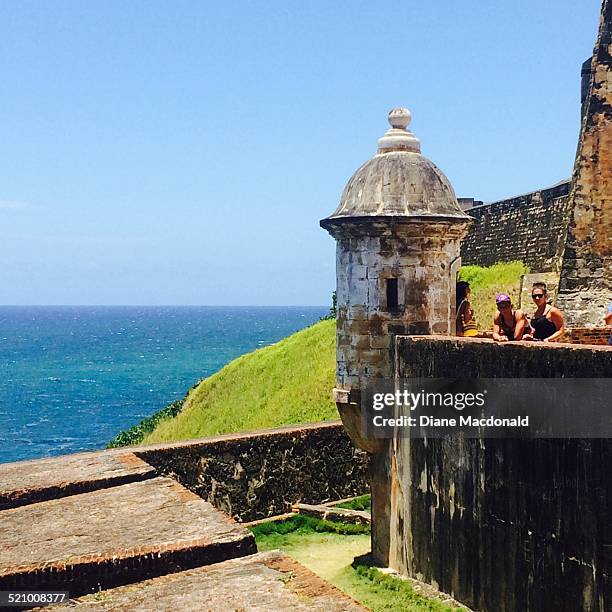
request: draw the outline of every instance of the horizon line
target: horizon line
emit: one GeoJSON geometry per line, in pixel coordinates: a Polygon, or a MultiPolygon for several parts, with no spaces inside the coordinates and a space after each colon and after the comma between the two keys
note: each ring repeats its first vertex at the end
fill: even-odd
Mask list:
{"type": "Polygon", "coordinates": [[[126,307],[161,307],[182,308],[199,307],[218,308],[331,308],[327,305],[316,304],[312,305],[304,304],[242,304],[235,305],[229,304],[0,304],[0,308],[37,307],[64,307],[68,308],[89,307],[109,307],[113,308],[126,307]]]}

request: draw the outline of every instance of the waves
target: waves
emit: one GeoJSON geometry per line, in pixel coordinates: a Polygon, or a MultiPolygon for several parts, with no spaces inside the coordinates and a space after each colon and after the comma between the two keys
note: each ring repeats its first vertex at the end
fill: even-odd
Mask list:
{"type": "Polygon", "coordinates": [[[325,307],[0,307],[0,463],[101,448],[118,432],[184,395],[197,380],[209,375],[239,355],[272,343],[316,321],[328,311],[325,307]]]}

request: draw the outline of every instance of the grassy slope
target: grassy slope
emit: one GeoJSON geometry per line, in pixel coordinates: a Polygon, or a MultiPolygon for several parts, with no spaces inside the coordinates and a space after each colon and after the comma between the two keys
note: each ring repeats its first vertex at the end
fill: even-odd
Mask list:
{"type": "Polygon", "coordinates": [[[335,372],[335,320],[325,320],[298,332],[275,344],[237,358],[218,372],[201,382],[188,396],[181,413],[174,418],[162,421],[142,442],[147,443],[187,439],[240,431],[247,431],[313,421],[339,418],[331,397],[335,372]]]}

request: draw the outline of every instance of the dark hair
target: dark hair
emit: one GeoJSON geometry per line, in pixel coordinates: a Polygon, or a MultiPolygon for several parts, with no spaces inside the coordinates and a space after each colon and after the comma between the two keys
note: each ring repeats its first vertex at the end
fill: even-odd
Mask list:
{"type": "Polygon", "coordinates": [[[544,294],[547,294],[547,288],[546,283],[542,282],[534,282],[532,286],[532,290],[537,288],[542,289],[544,294]]]}
{"type": "Polygon", "coordinates": [[[459,281],[456,285],[456,308],[458,308],[461,303],[466,297],[468,291],[470,287],[468,282],[464,281],[459,281]]]}

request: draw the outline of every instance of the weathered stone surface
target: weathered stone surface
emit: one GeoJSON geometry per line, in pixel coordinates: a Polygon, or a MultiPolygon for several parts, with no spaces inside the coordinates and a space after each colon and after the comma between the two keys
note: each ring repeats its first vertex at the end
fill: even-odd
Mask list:
{"type": "MultiPolygon", "coordinates": [[[[406,128],[412,118],[408,110],[399,108],[391,111],[388,117],[392,127],[379,141],[378,154],[360,167],[348,181],[337,210],[319,223],[336,239],[337,305],[337,389],[358,390],[367,378],[387,378],[391,375],[392,351],[391,337],[398,333],[429,333],[432,329],[454,333],[454,294],[460,242],[472,220],[463,212],[448,180],[434,164],[420,153],[420,142],[406,128]]],[[[338,407],[345,426],[351,428],[351,408],[339,402],[338,407]]],[[[354,431],[349,429],[356,443],[361,443],[354,431]]]]}
{"type": "Polygon", "coordinates": [[[465,214],[458,206],[450,206],[448,202],[456,201],[455,194],[448,180],[432,162],[419,154],[393,151],[386,154],[376,156],[361,167],[350,179],[342,196],[340,205],[331,217],[335,219],[360,216],[432,216],[465,218],[465,214]]]}
{"type": "Polygon", "coordinates": [[[397,353],[399,357],[397,375],[402,378],[421,377],[494,377],[557,378],[603,378],[612,377],[612,348],[597,346],[590,347],[565,343],[495,342],[490,339],[412,336],[397,338],[397,353]]]}
{"type": "Polygon", "coordinates": [[[133,453],[124,450],[89,453],[83,453],[47,459],[0,464],[0,510],[3,509],[62,497],[150,478],[155,475],[155,469],[137,457],[133,453]]]}
{"type": "Polygon", "coordinates": [[[570,181],[564,181],[552,187],[474,207],[468,211],[469,215],[476,219],[461,246],[462,265],[474,265],[489,266],[498,262],[521,261],[528,265],[532,272],[546,272],[560,269],[570,215],[569,200],[570,181]]]}
{"type": "Polygon", "coordinates": [[[558,304],[567,314],[567,326],[601,325],[605,310],[612,296],[612,1],[603,0],[600,27],[593,55],[590,74],[591,79],[586,102],[574,170],[570,203],[572,214],[567,243],[563,259],[558,304]]]}
{"type": "Polygon", "coordinates": [[[133,452],[162,473],[171,476],[218,508],[240,521],[250,521],[286,513],[295,502],[317,503],[359,495],[368,492],[367,467],[368,459],[366,454],[357,450],[339,422],[327,422],[256,432],[249,434],[234,434],[179,443],[138,447],[132,447],[133,452]]]}
{"type": "MultiPolygon", "coordinates": [[[[484,612],[603,611],[612,609],[612,569],[610,513],[612,486],[608,468],[612,461],[612,439],[534,439],[530,440],[468,439],[457,435],[438,439],[416,439],[398,438],[373,460],[374,481],[380,483],[373,490],[373,550],[400,572],[426,581],[473,608],[484,612]]],[[[524,343],[497,343],[487,340],[425,337],[397,338],[398,375],[402,378],[425,377],[562,377],[612,377],[612,349],[556,344],[547,346],[524,343]]]]}
{"type": "MultiPolygon", "coordinates": [[[[392,335],[399,333],[452,333],[454,329],[454,300],[456,267],[451,264],[458,261],[459,242],[468,224],[462,222],[390,223],[374,219],[366,226],[360,223],[353,226],[348,218],[341,225],[330,230],[337,240],[337,383],[339,388],[357,387],[367,377],[390,377],[391,371],[392,335]],[[397,306],[393,308],[387,304],[387,284],[389,279],[397,279],[397,306]],[[354,266],[351,262],[357,253],[367,265],[354,266]]],[[[345,416],[340,407],[343,422],[347,425],[345,416]]]]}
{"type": "Polygon", "coordinates": [[[532,273],[526,274],[521,277],[520,295],[519,303],[514,306],[522,309],[530,317],[536,308],[531,297],[533,282],[542,282],[546,284],[549,301],[554,304],[558,290],[559,272],[543,272],[541,273],[532,273]]]}
{"type": "MultiPolygon", "coordinates": [[[[392,127],[378,142],[377,155],[362,165],[349,180],[342,195],[339,206],[330,217],[320,222],[326,229],[343,222],[358,219],[367,221],[377,217],[391,220],[413,218],[419,218],[431,221],[444,219],[461,222],[469,219],[459,205],[452,187],[444,174],[428,159],[420,154],[420,141],[406,129],[412,118],[408,109],[398,108],[389,112],[388,119],[392,127]]],[[[358,272],[353,271],[351,276],[358,277],[358,272]]]]}
{"type": "Polygon", "coordinates": [[[71,610],[75,608],[86,610],[142,610],[149,609],[158,611],[193,610],[235,611],[244,610],[283,610],[333,612],[358,612],[366,609],[295,561],[278,551],[270,551],[161,577],[83,597],[64,605],[54,606],[53,611],[71,610]]]}
{"type": "Polygon", "coordinates": [[[320,519],[325,520],[367,525],[371,524],[371,516],[369,512],[355,510],[343,508],[333,507],[326,505],[295,504],[292,509],[297,513],[315,517],[320,519]]]}
{"type": "Polygon", "coordinates": [[[204,565],[256,552],[252,534],[175,481],[167,478],[154,478],[147,480],[10,509],[0,512],[0,590],[62,588],[79,595],[95,589],[100,585],[104,588],[194,566],[204,565]]]}

